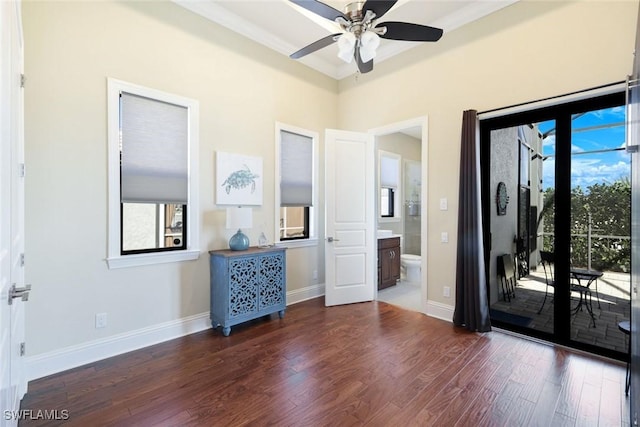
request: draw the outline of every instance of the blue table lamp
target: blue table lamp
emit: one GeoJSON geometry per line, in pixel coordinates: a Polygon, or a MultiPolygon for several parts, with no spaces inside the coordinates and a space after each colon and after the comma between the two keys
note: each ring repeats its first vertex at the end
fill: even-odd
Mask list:
{"type": "Polygon", "coordinates": [[[227,208],[226,217],[226,229],[237,229],[237,232],[229,239],[229,248],[234,251],[240,251],[247,250],[249,246],[249,238],[243,233],[241,229],[252,228],[252,208],[245,208],[238,206],[239,207],[227,208]]]}

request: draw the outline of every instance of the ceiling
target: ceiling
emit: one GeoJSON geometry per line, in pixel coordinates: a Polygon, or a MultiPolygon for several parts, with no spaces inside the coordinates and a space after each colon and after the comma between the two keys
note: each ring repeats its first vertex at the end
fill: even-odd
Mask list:
{"type": "MultiPolygon", "coordinates": [[[[177,4],[287,56],[305,46],[321,38],[333,33],[341,32],[337,24],[319,17],[287,0],[172,0],[177,4]]],[[[381,21],[402,21],[443,28],[445,38],[446,33],[514,3],[519,0],[399,0],[381,21]]],[[[340,79],[355,73],[357,68],[354,62],[347,64],[337,57],[337,45],[332,45],[297,60],[312,68],[336,79],[340,79]]],[[[379,63],[423,43],[388,40],[383,39],[374,62],[379,63]]],[[[324,3],[342,11],[350,1],[325,0],[324,3]]]]}

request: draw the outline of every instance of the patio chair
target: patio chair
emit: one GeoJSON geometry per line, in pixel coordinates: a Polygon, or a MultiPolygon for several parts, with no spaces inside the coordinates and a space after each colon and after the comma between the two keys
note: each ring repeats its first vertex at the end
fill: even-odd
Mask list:
{"type": "Polygon", "coordinates": [[[498,274],[500,278],[502,287],[503,300],[511,302],[511,298],[515,298],[515,290],[516,278],[513,260],[510,254],[505,254],[498,257],[498,274]]]}
{"type": "Polygon", "coordinates": [[[630,321],[626,320],[618,323],[618,327],[621,332],[625,335],[628,343],[628,350],[626,368],[625,391],[625,396],[629,396],[630,382],[630,369],[631,347],[631,340],[630,321]]]}
{"type": "Polygon", "coordinates": [[[547,297],[549,293],[549,288],[555,288],[554,270],[555,264],[555,257],[553,252],[540,251],[541,264],[542,264],[545,275],[545,279],[546,283],[544,300],[539,310],[538,309],[538,314],[541,313],[546,302],[547,297]]]}

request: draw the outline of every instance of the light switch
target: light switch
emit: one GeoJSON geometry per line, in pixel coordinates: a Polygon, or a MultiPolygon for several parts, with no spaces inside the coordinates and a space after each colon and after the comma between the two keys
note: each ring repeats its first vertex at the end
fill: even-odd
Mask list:
{"type": "Polygon", "coordinates": [[[448,232],[442,232],[441,235],[441,242],[444,243],[448,243],[448,232]]]}
{"type": "Polygon", "coordinates": [[[440,210],[444,211],[448,210],[448,203],[447,198],[441,198],[440,201],[440,210]]]}

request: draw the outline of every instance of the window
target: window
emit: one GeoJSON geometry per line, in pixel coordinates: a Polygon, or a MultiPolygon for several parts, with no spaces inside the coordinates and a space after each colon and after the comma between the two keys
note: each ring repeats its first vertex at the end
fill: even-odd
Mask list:
{"type": "Polygon", "coordinates": [[[276,132],[276,241],[284,243],[288,246],[303,246],[316,243],[314,205],[316,201],[315,187],[317,166],[317,133],[277,123],[276,132]]]}
{"type": "Polygon", "coordinates": [[[182,220],[183,214],[186,210],[186,205],[178,204],[144,203],[121,203],[121,225],[122,231],[121,254],[126,254],[185,249],[187,240],[185,235],[186,225],[182,220]]]}
{"type": "Polygon", "coordinates": [[[380,209],[380,217],[394,217],[394,198],[395,190],[392,188],[385,187],[381,188],[380,209]]]}
{"type": "Polygon", "coordinates": [[[198,244],[197,163],[194,155],[197,151],[197,138],[198,102],[193,100],[108,78],[109,201],[108,265],[113,268],[195,259],[199,256],[198,244]]]}
{"type": "Polygon", "coordinates": [[[399,218],[399,202],[398,191],[400,187],[400,166],[401,156],[397,154],[380,150],[379,153],[379,217],[388,219],[399,218]]]}
{"type": "Polygon", "coordinates": [[[280,207],[280,231],[279,236],[281,240],[305,239],[309,237],[309,207],[280,207]]]}

